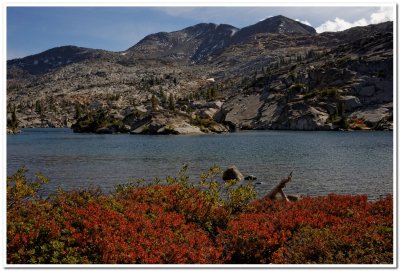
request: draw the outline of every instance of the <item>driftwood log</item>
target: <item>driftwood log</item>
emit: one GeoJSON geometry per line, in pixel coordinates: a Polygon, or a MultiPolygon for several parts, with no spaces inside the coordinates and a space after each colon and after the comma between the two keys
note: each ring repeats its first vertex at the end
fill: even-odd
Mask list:
{"type": "Polygon", "coordinates": [[[288,177],[281,180],[266,196],[266,198],[273,199],[275,199],[277,194],[279,193],[282,197],[282,199],[286,201],[290,201],[282,189],[284,188],[289,181],[291,181],[292,177],[292,171],[288,176],[288,177]]]}

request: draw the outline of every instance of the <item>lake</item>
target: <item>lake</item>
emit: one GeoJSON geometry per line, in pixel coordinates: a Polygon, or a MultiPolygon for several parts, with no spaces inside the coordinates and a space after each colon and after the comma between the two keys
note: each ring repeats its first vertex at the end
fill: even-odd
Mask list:
{"type": "Polygon", "coordinates": [[[260,196],[266,193],[284,177],[293,171],[293,179],[284,190],[288,193],[306,195],[325,195],[329,193],[346,194],[367,194],[370,199],[375,199],[393,192],[393,132],[342,132],[258,131],[250,131],[226,134],[194,135],[189,136],[163,135],[137,135],[121,134],[109,135],[87,134],[75,134],[69,129],[23,129],[20,135],[7,135],[7,175],[14,173],[19,167],[24,166],[29,170],[30,176],[39,171],[52,180],[47,186],[47,192],[53,191],[59,186],[67,190],[80,187],[99,186],[105,191],[111,191],[115,185],[128,182],[134,178],[144,178],[148,181],[155,177],[163,179],[168,175],[175,177],[184,163],[188,164],[188,174],[194,180],[198,179],[200,174],[214,164],[224,168],[234,163],[245,176],[251,174],[257,177],[256,191],[260,196]]]}

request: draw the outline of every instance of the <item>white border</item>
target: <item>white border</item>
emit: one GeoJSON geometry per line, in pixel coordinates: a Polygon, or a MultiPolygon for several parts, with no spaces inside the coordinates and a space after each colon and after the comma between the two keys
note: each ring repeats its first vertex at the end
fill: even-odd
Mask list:
{"type": "Polygon", "coordinates": [[[398,125],[398,112],[397,108],[398,104],[398,57],[397,52],[398,54],[398,27],[398,7],[396,4],[393,8],[393,19],[394,17],[393,26],[393,71],[394,75],[393,80],[393,130],[393,142],[394,146],[393,155],[393,202],[394,206],[393,227],[393,242],[394,240],[393,249],[393,256],[394,254],[393,262],[398,269],[398,251],[399,247],[398,238],[398,199],[399,193],[397,185],[398,185],[398,125]]]}
{"type": "Polygon", "coordinates": [[[95,6],[98,7],[125,7],[123,6],[138,7],[255,7],[259,6],[268,7],[286,6],[301,7],[315,6],[318,7],[368,7],[372,6],[381,7],[393,7],[394,21],[393,38],[394,36],[393,65],[394,76],[393,85],[393,101],[394,105],[393,110],[393,148],[393,188],[394,210],[394,247],[394,260],[393,264],[375,265],[278,265],[274,264],[268,265],[252,265],[248,264],[242,265],[153,265],[77,265],[11,265],[6,263],[6,213],[4,208],[2,208],[1,239],[0,247],[2,268],[15,270],[22,269],[76,269],[133,269],[137,270],[142,269],[194,269],[198,270],[223,269],[313,269],[313,270],[326,268],[333,269],[391,269],[398,268],[397,211],[398,204],[397,177],[397,144],[398,140],[397,127],[397,82],[397,2],[378,2],[369,0],[363,1],[355,1],[349,2],[345,0],[338,0],[334,3],[330,2],[311,2],[303,3],[287,1],[266,3],[264,0],[254,0],[247,2],[243,2],[243,0],[193,1],[176,0],[171,2],[150,0],[146,1],[138,1],[120,0],[117,2],[111,2],[103,0],[83,1],[75,0],[71,0],[67,2],[57,0],[50,2],[42,1],[34,2],[23,0],[5,0],[2,4],[0,14],[2,21],[2,34],[1,55],[2,65],[1,84],[2,88],[0,112],[2,119],[0,126],[3,133],[0,147],[1,155],[1,175],[2,179],[1,192],[1,203],[3,207],[6,207],[6,179],[7,175],[6,170],[6,138],[5,134],[6,126],[6,46],[6,34],[7,28],[6,11],[7,7],[37,6],[60,7],[58,6],[73,7],[95,6]]]}
{"type": "Polygon", "coordinates": [[[2,4],[0,13],[2,24],[1,23],[2,28],[1,30],[2,36],[0,48],[1,48],[1,67],[0,71],[2,71],[0,77],[1,87],[2,91],[0,101],[1,101],[0,110],[0,114],[1,118],[0,125],[2,133],[1,137],[2,139],[0,144],[1,158],[0,168],[1,174],[1,197],[1,223],[1,239],[0,247],[1,257],[0,261],[3,267],[6,263],[6,237],[7,233],[6,228],[6,200],[6,180],[7,176],[6,149],[6,134],[5,136],[7,119],[6,106],[6,65],[7,67],[6,58],[6,16],[6,11],[5,4],[2,4]]]}
{"type": "Polygon", "coordinates": [[[274,2],[267,2],[264,0],[253,0],[245,2],[242,0],[206,0],[202,1],[196,0],[191,0],[187,1],[183,0],[166,1],[144,0],[139,1],[133,0],[122,0],[111,2],[108,0],[87,0],[83,1],[75,0],[66,1],[54,0],[50,2],[48,1],[10,0],[6,0],[3,4],[8,7],[17,6],[24,6],[73,7],[85,6],[104,7],[186,7],[393,7],[395,11],[396,2],[390,1],[385,1],[379,2],[370,0],[360,1],[353,1],[339,0],[332,2],[327,2],[323,1],[317,2],[299,2],[283,0],[274,2]]]}

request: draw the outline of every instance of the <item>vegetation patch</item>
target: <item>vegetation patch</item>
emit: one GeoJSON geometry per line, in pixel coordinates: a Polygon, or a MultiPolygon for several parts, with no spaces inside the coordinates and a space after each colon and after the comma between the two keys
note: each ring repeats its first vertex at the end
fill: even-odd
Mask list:
{"type": "Polygon", "coordinates": [[[212,119],[206,118],[202,118],[198,116],[195,117],[195,118],[191,120],[191,124],[199,127],[201,129],[199,130],[205,131],[213,126],[217,124],[217,122],[212,119]]]}
{"type": "Polygon", "coordinates": [[[7,178],[7,264],[86,264],[90,263],[107,264],[218,264],[270,264],[376,264],[393,263],[393,201],[391,195],[372,202],[365,196],[333,195],[314,197],[306,197],[296,202],[273,201],[266,198],[254,200],[255,194],[253,185],[239,185],[236,180],[226,182],[220,181],[221,169],[214,166],[195,183],[187,176],[185,166],[176,178],[167,177],[165,181],[156,180],[147,184],[140,181],[117,186],[112,194],[104,194],[98,189],[89,189],[69,191],[60,190],[46,198],[40,197],[41,188],[49,180],[38,174],[34,180],[29,180],[24,169],[7,178]]]}
{"type": "Polygon", "coordinates": [[[118,119],[111,118],[111,117],[108,111],[103,109],[93,110],[87,112],[87,114],[82,116],[81,113],[78,114],[79,111],[76,108],[76,123],[72,125],[72,129],[76,132],[90,133],[95,132],[100,130],[98,129],[103,129],[107,130],[111,132],[125,132],[124,126],[122,121],[118,119]]]}
{"type": "Polygon", "coordinates": [[[337,88],[329,87],[327,88],[318,88],[312,91],[306,93],[303,97],[304,99],[308,99],[313,98],[317,96],[319,97],[336,98],[340,97],[340,94],[337,88]]]}
{"type": "Polygon", "coordinates": [[[369,128],[364,121],[364,120],[365,119],[361,118],[354,117],[349,120],[349,128],[356,130],[362,130],[369,129],[369,128]]]}

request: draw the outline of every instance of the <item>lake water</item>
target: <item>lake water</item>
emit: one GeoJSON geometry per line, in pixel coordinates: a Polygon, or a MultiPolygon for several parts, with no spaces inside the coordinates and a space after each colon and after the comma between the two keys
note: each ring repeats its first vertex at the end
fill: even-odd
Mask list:
{"type": "Polygon", "coordinates": [[[198,179],[199,175],[214,164],[224,168],[233,164],[237,166],[245,176],[251,174],[257,177],[256,189],[259,195],[265,194],[284,177],[293,171],[293,179],[284,190],[288,193],[307,195],[325,195],[329,193],[346,194],[367,194],[371,200],[393,192],[393,132],[309,132],[287,131],[254,131],[215,135],[177,136],[158,136],[119,134],[113,135],[75,134],[69,129],[24,129],[20,135],[7,135],[7,175],[14,173],[20,166],[26,166],[30,174],[39,171],[52,180],[47,186],[49,192],[60,186],[66,189],[93,186],[99,186],[105,191],[112,191],[114,185],[127,182],[132,178],[144,178],[149,181],[154,177],[176,176],[183,163],[189,164],[188,173],[193,180],[198,179]]]}

